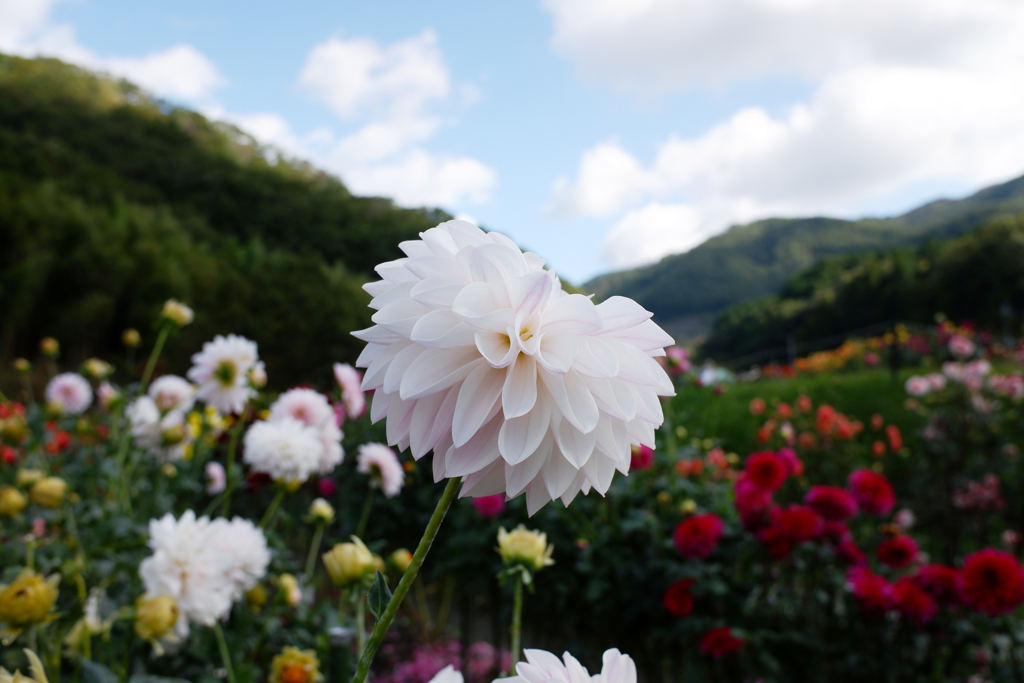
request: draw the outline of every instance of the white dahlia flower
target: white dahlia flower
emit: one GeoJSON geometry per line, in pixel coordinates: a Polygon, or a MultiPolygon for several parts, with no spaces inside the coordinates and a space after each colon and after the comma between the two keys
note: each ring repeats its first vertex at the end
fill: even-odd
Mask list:
{"type": "Polygon", "coordinates": [[[376,443],[368,443],[360,446],[358,459],[357,470],[361,473],[375,477],[375,483],[378,481],[386,497],[391,498],[397,495],[403,486],[405,474],[401,464],[393,450],[382,444],[376,443]]]}
{"type": "Polygon", "coordinates": [[[78,415],[84,413],[92,403],[93,395],[89,382],[80,374],[68,372],[57,375],[48,384],[45,391],[46,402],[59,407],[65,415],[78,415]]]}
{"type": "Polygon", "coordinates": [[[283,393],[270,407],[269,421],[276,421],[286,418],[291,418],[301,422],[317,431],[323,447],[321,458],[316,471],[320,474],[327,474],[344,460],[344,451],[341,444],[343,435],[337,424],[334,411],[326,397],[312,389],[296,388],[283,393]]]}
{"type": "Polygon", "coordinates": [[[149,545],[154,552],[140,564],[139,572],[148,597],[167,595],[174,599],[181,613],[175,629],[181,638],[188,634],[190,622],[212,627],[216,620],[227,615],[232,607],[235,584],[226,573],[230,566],[224,554],[219,551],[214,542],[217,529],[207,517],[197,519],[193,511],[188,510],[177,521],[171,513],[158,520],[151,520],[149,527],[150,538],[149,545]]]}
{"type": "Polygon", "coordinates": [[[365,411],[365,397],[361,388],[362,374],[350,365],[346,363],[335,363],[333,367],[334,376],[341,389],[342,395],[342,400],[347,418],[359,418],[365,411]]]}
{"type": "Polygon", "coordinates": [[[128,406],[125,413],[129,423],[129,428],[136,444],[147,451],[161,462],[173,462],[182,460],[192,440],[192,434],[183,411],[175,410],[162,414],[154,400],[148,396],[140,396],[128,406]]]}
{"type": "Polygon", "coordinates": [[[189,369],[186,377],[198,385],[196,397],[206,402],[225,414],[240,413],[255,392],[249,381],[249,373],[256,365],[258,361],[257,347],[255,343],[243,337],[231,334],[226,337],[217,335],[213,341],[205,343],[201,351],[192,356],[193,367],[189,369]]]}
{"type": "Polygon", "coordinates": [[[193,406],[195,399],[195,387],[185,379],[174,375],[164,375],[153,381],[147,391],[148,396],[152,399],[161,412],[176,410],[184,412],[188,412],[193,406]]]}
{"type": "Polygon", "coordinates": [[[250,427],[244,437],[244,461],[255,470],[266,474],[275,480],[284,483],[304,483],[312,473],[318,473],[324,450],[318,431],[291,417],[285,417],[278,420],[257,422],[250,427]]]}
{"type": "Polygon", "coordinates": [[[616,469],[628,474],[631,444],[654,446],[655,429],[663,420],[659,397],[675,394],[669,376],[655,360],[673,340],[650,319],[651,314],[629,299],[613,297],[597,306],[586,296],[565,293],[558,279],[535,254],[521,252],[511,240],[497,233],[487,233],[464,221],[448,221],[400,245],[408,257],[376,266],[383,280],[367,284],[375,326],[353,334],[368,343],[356,364],[366,368],[362,389],[375,391],[370,414],[374,422],[387,417],[387,443],[410,449],[417,460],[433,449],[434,479],[464,476],[461,496],[525,495],[530,514],[557,497],[567,505],[580,490],[606,492],[616,469]]]}
{"type": "Polygon", "coordinates": [[[464,683],[464,678],[462,674],[455,669],[453,665],[449,664],[435,675],[428,683],[464,683]]]}
{"type": "Polygon", "coordinates": [[[212,521],[213,530],[211,542],[216,548],[225,564],[224,573],[233,585],[233,600],[243,600],[245,592],[254,587],[265,574],[271,558],[263,531],[246,519],[235,517],[230,522],[222,518],[212,521]]]}
{"type": "Polygon", "coordinates": [[[207,482],[206,491],[208,495],[216,495],[224,491],[226,487],[226,472],[223,466],[219,462],[211,461],[206,464],[205,469],[205,474],[207,478],[207,482]]]}
{"type": "Polygon", "coordinates": [[[635,664],[629,656],[621,654],[617,649],[609,649],[604,653],[601,673],[593,676],[573,657],[566,651],[561,659],[546,651],[529,649],[524,651],[527,661],[516,664],[516,676],[504,679],[508,683],[637,683],[637,674],[635,664]]]}

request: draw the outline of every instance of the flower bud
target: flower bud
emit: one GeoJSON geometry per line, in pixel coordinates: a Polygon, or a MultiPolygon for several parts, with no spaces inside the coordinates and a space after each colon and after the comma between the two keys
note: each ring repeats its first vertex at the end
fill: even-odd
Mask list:
{"type": "Polygon", "coordinates": [[[671,503],[672,499],[671,494],[667,491],[660,491],[656,497],[658,503],[662,505],[667,505],[671,503]]]}
{"type": "Polygon", "coordinates": [[[190,307],[174,299],[170,299],[165,302],[161,313],[161,317],[172,322],[177,326],[182,327],[192,322],[194,317],[194,312],[190,307]]]}
{"type": "Polygon", "coordinates": [[[23,416],[16,414],[11,414],[7,418],[0,420],[0,435],[9,442],[20,443],[29,435],[29,430],[27,422],[23,416]]]}
{"type": "Polygon", "coordinates": [[[25,468],[17,471],[16,480],[17,485],[23,487],[28,486],[44,478],[45,474],[42,470],[25,468]]]}
{"type": "Polygon", "coordinates": [[[302,597],[302,593],[296,577],[294,575],[286,573],[279,576],[278,583],[286,603],[291,607],[295,607],[300,604],[302,597]]]}
{"type": "Polygon", "coordinates": [[[51,337],[46,337],[41,340],[40,345],[40,351],[46,358],[54,359],[59,355],[60,347],[59,342],[55,339],[51,337]]]}
{"type": "Polygon", "coordinates": [[[58,477],[46,477],[33,484],[30,490],[29,496],[32,502],[39,505],[50,508],[55,508],[62,502],[67,491],[68,486],[64,480],[58,477]]]}
{"type": "Polygon", "coordinates": [[[691,514],[695,512],[697,508],[696,502],[692,499],[687,499],[681,503],[680,507],[680,511],[684,514],[691,514]]]}
{"type": "Polygon", "coordinates": [[[165,446],[173,446],[182,442],[187,437],[185,424],[175,424],[162,431],[161,438],[162,444],[165,446]]]}
{"type": "Polygon", "coordinates": [[[330,524],[335,519],[335,511],[329,502],[322,498],[316,498],[312,503],[309,510],[308,517],[311,522],[330,524]]]}
{"type": "Polygon", "coordinates": [[[121,338],[121,340],[124,346],[130,348],[135,348],[139,346],[141,342],[141,337],[139,331],[133,328],[130,328],[123,331],[121,338]]]}
{"type": "Polygon", "coordinates": [[[262,363],[258,363],[249,370],[248,377],[250,386],[258,389],[264,387],[267,382],[267,373],[262,363]]]}
{"type": "Polygon", "coordinates": [[[140,597],[136,602],[136,608],[134,630],[139,637],[151,643],[167,635],[179,619],[179,609],[174,599],[166,594],[150,598],[140,597]]]}
{"type": "Polygon", "coordinates": [[[386,564],[383,558],[378,554],[374,553],[372,556],[373,562],[373,567],[375,571],[386,572],[386,564]]]}
{"type": "Polygon", "coordinates": [[[82,374],[95,379],[102,380],[109,376],[113,371],[113,366],[105,361],[96,358],[92,358],[85,361],[82,366],[82,374]]]}
{"type": "Polygon", "coordinates": [[[13,582],[0,590],[0,620],[9,626],[18,629],[45,621],[49,615],[57,599],[60,576],[55,574],[46,579],[29,569],[24,569],[13,582]]]}
{"type": "Polygon", "coordinates": [[[256,584],[253,588],[249,589],[245,594],[246,601],[251,611],[257,613],[261,611],[262,607],[266,604],[268,597],[266,590],[261,584],[256,584]]]}
{"type": "Polygon", "coordinates": [[[23,374],[28,374],[31,370],[31,363],[27,359],[23,358],[18,358],[13,362],[13,366],[16,371],[23,374]]]}
{"type": "Polygon", "coordinates": [[[352,542],[337,544],[328,552],[323,554],[322,559],[333,583],[338,587],[346,586],[361,581],[372,574],[375,568],[373,556],[360,539],[353,535],[352,542]]]}
{"type": "Polygon", "coordinates": [[[281,653],[275,656],[271,663],[271,673],[269,679],[270,683],[315,683],[323,678],[319,671],[319,661],[314,650],[303,650],[290,646],[285,646],[281,653]]]}
{"type": "Polygon", "coordinates": [[[505,564],[510,565],[520,564],[532,569],[540,569],[555,563],[551,558],[553,551],[553,546],[547,544],[546,534],[526,529],[525,525],[521,524],[511,532],[507,532],[504,527],[500,528],[498,534],[499,552],[505,564]]]}
{"type": "Polygon", "coordinates": [[[413,554],[408,550],[403,548],[394,551],[390,556],[389,559],[395,568],[404,573],[408,568],[413,558],[413,554]]]}
{"type": "Polygon", "coordinates": [[[5,517],[15,517],[23,511],[27,504],[27,499],[24,494],[14,487],[9,486],[0,487],[0,516],[5,517]]]}
{"type": "Polygon", "coordinates": [[[161,467],[161,471],[166,477],[171,478],[175,478],[178,473],[177,468],[171,463],[164,463],[161,467]]]}

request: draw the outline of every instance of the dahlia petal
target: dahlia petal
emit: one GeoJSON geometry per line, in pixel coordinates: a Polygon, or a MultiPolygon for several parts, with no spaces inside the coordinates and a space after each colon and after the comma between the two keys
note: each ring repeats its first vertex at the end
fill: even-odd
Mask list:
{"type": "Polygon", "coordinates": [[[437,226],[419,234],[421,238],[431,252],[437,255],[452,255],[456,253],[458,249],[451,235],[446,229],[437,226]]]}
{"type": "Polygon", "coordinates": [[[444,461],[442,456],[447,452],[448,446],[440,447],[445,443],[451,444],[451,428],[458,396],[461,386],[457,386],[447,390],[445,397],[438,411],[428,439],[435,454],[435,459],[444,461]]]}
{"type": "Polygon", "coordinates": [[[564,506],[567,507],[580,492],[586,481],[586,476],[584,472],[579,471],[572,483],[560,498],[564,506]]]}
{"type": "Polygon", "coordinates": [[[388,346],[367,366],[362,382],[361,388],[364,392],[366,391],[379,389],[383,384],[388,366],[393,359],[397,355],[412,343],[406,342],[399,342],[388,346]]]}
{"type": "Polygon", "coordinates": [[[413,258],[432,255],[432,253],[427,245],[421,240],[405,240],[407,241],[400,242],[398,246],[408,257],[413,258]]]}
{"type": "Polygon", "coordinates": [[[539,448],[525,460],[515,465],[509,465],[505,462],[505,477],[507,494],[511,497],[519,496],[539,473],[551,454],[553,446],[553,440],[548,434],[539,448]]]}
{"type": "Polygon", "coordinates": [[[432,308],[443,308],[450,309],[456,297],[465,284],[449,277],[431,277],[415,284],[410,291],[410,297],[422,304],[432,308]]]}
{"type": "Polygon", "coordinates": [[[447,393],[436,393],[417,400],[414,409],[409,431],[412,456],[417,460],[430,451],[434,444],[430,440],[433,428],[437,420],[438,413],[444,401],[447,397],[447,393]]]}
{"type": "Polygon", "coordinates": [[[498,437],[499,450],[506,462],[512,465],[517,464],[537,450],[548,430],[550,419],[550,409],[546,403],[541,404],[539,399],[535,409],[522,416],[505,420],[498,437]]]}
{"type": "Polygon", "coordinates": [[[560,497],[570,488],[578,472],[578,468],[568,461],[558,449],[555,448],[542,469],[542,476],[550,501],[560,497]]]}
{"type": "Polygon", "coordinates": [[[475,369],[486,364],[471,348],[462,347],[453,349],[430,349],[416,359],[402,379],[399,391],[404,400],[416,399],[443,390],[464,379],[475,369]]]}
{"type": "Polygon", "coordinates": [[[674,395],[674,389],[668,375],[655,360],[635,347],[610,337],[605,337],[605,341],[610,345],[620,362],[620,370],[617,378],[634,384],[658,388],[659,395],[674,395]]]}
{"type": "Polygon", "coordinates": [[[601,315],[603,322],[602,334],[608,334],[637,325],[650,318],[654,315],[634,301],[625,297],[613,296],[597,305],[597,309],[601,315]]]}
{"type": "Polygon", "coordinates": [[[406,298],[390,303],[370,317],[373,322],[396,334],[408,339],[414,325],[423,314],[427,313],[430,309],[411,299],[406,298]]]}
{"type": "Polygon", "coordinates": [[[538,348],[536,355],[537,361],[549,372],[557,374],[565,374],[572,365],[578,349],[577,336],[567,331],[560,333],[550,333],[546,332],[540,336],[538,348]]]}
{"type": "Polygon", "coordinates": [[[615,419],[601,421],[596,430],[596,439],[595,446],[614,460],[624,459],[628,460],[630,451],[630,439],[626,422],[615,419]]]}
{"type": "Polygon", "coordinates": [[[598,452],[591,457],[581,470],[586,474],[587,479],[590,483],[601,495],[605,495],[611,483],[615,470],[615,463],[608,457],[598,452]]]}
{"type": "Polygon", "coordinates": [[[468,475],[463,480],[463,486],[458,497],[481,497],[505,493],[505,468],[504,463],[501,459],[497,459],[488,466],[481,470],[468,475]]]}
{"type": "Polygon", "coordinates": [[[576,469],[582,468],[590,458],[593,452],[597,437],[597,428],[585,435],[566,420],[562,420],[554,431],[554,435],[559,449],[566,460],[572,464],[576,469]]]}
{"type": "Polygon", "coordinates": [[[445,456],[446,477],[464,476],[481,470],[500,458],[497,443],[497,435],[503,421],[499,419],[493,419],[484,426],[464,445],[460,447],[455,446],[448,450],[445,456]]]}
{"type": "Polygon", "coordinates": [[[449,275],[451,271],[451,261],[450,257],[434,255],[430,254],[428,249],[428,254],[406,260],[405,264],[405,268],[420,280],[424,280],[434,277],[445,277],[449,275]]]}
{"type": "Polygon", "coordinates": [[[382,263],[375,267],[375,270],[383,279],[395,284],[412,281],[416,279],[414,275],[404,268],[405,259],[398,259],[388,262],[382,263]]]}
{"type": "Polygon", "coordinates": [[[532,357],[521,355],[512,362],[508,370],[502,391],[502,405],[505,418],[510,419],[525,415],[532,410],[537,400],[537,372],[536,363],[532,357]]]}
{"type": "Polygon", "coordinates": [[[595,333],[602,329],[602,318],[596,307],[589,298],[579,294],[571,294],[553,301],[551,305],[544,311],[544,321],[545,331],[561,331],[568,330],[580,335],[595,333]]]}
{"type": "Polygon", "coordinates": [[[375,360],[376,360],[387,346],[388,345],[376,344],[367,344],[360,354],[356,362],[361,367],[367,367],[375,360]]]}
{"type": "Polygon", "coordinates": [[[445,472],[445,457],[448,451],[453,447],[450,434],[450,431],[446,431],[439,440],[434,449],[434,455],[432,459],[432,470],[434,482],[438,483],[446,477],[445,472]]]}
{"type": "MultiPolygon", "coordinates": [[[[531,516],[553,499],[548,494],[547,490],[542,481],[534,480],[525,488],[528,516],[531,516]]],[[[538,679],[542,681],[547,679],[538,679]]]]}
{"type": "Polygon", "coordinates": [[[471,372],[464,382],[460,390],[452,425],[453,442],[457,446],[461,446],[468,442],[473,435],[485,422],[500,396],[505,377],[505,373],[482,364],[471,372]]]}
{"type": "Polygon", "coordinates": [[[610,335],[619,340],[632,345],[644,352],[661,351],[664,347],[673,345],[675,340],[651,320],[646,320],[638,325],[615,332],[610,335]]]}
{"type": "Polygon", "coordinates": [[[634,442],[638,444],[647,446],[653,449],[656,447],[655,436],[655,428],[653,424],[644,420],[637,418],[626,423],[627,431],[629,438],[634,442]]]}
{"type": "Polygon", "coordinates": [[[544,309],[554,287],[550,274],[546,270],[514,277],[510,283],[512,307],[527,318],[532,317],[544,309]]]}
{"type": "Polygon", "coordinates": [[[663,409],[656,393],[652,388],[631,386],[629,388],[635,401],[636,411],[636,416],[650,423],[660,425],[663,421],[663,409]]]}
{"type": "Polygon", "coordinates": [[[456,249],[462,249],[468,246],[477,246],[487,243],[487,236],[480,228],[467,221],[457,219],[443,223],[439,227],[447,228],[455,245],[456,249]]]}
{"type": "Polygon", "coordinates": [[[375,325],[366,329],[357,331],[350,333],[356,338],[366,342],[381,345],[391,344],[399,341],[403,341],[402,337],[391,332],[379,326],[375,325]]]}
{"type": "Polygon", "coordinates": [[[422,346],[415,344],[408,346],[396,355],[389,365],[385,375],[382,387],[386,393],[396,393],[406,372],[413,362],[419,358],[427,349],[422,346]]]}
{"type": "Polygon", "coordinates": [[[386,417],[390,405],[391,396],[381,391],[377,391],[372,394],[370,413],[371,423],[375,423],[386,417]]]}
{"type": "Polygon", "coordinates": [[[475,334],[473,338],[476,348],[486,361],[494,368],[504,368],[510,365],[515,359],[519,351],[518,345],[513,343],[510,334],[503,332],[482,331],[475,334]]]}
{"type": "Polygon", "coordinates": [[[574,359],[574,369],[583,374],[588,376],[608,379],[616,377],[619,372],[619,359],[612,350],[610,346],[597,337],[589,336],[578,336],[578,349],[574,359]]]}
{"type": "Polygon", "coordinates": [[[583,379],[573,371],[569,371],[563,377],[563,383],[571,410],[577,421],[574,425],[584,433],[588,433],[594,430],[599,421],[600,414],[593,397],[583,379]]]}
{"type": "Polygon", "coordinates": [[[471,345],[473,341],[474,331],[448,309],[439,309],[431,311],[419,318],[413,327],[410,336],[412,341],[428,348],[437,349],[471,345]]]}
{"type": "Polygon", "coordinates": [[[563,669],[562,662],[558,657],[551,653],[546,651],[533,649],[525,649],[524,654],[528,662],[533,665],[552,673],[563,669]]]}
{"type": "Polygon", "coordinates": [[[368,306],[375,310],[380,310],[391,304],[404,300],[408,300],[410,292],[416,282],[411,281],[402,283],[389,285],[388,289],[373,298],[368,306]]]}
{"type": "Polygon", "coordinates": [[[362,287],[371,297],[375,297],[385,292],[393,286],[393,283],[383,280],[365,283],[362,287]]]}
{"type": "Polygon", "coordinates": [[[389,394],[390,402],[387,413],[386,430],[388,445],[394,446],[403,439],[407,437],[412,418],[412,411],[415,405],[415,401],[404,401],[395,394],[389,394]]]}
{"type": "Polygon", "coordinates": [[[633,419],[637,413],[637,402],[631,387],[621,382],[604,379],[585,377],[584,379],[596,402],[601,412],[614,418],[627,421],[633,419]]]}
{"type": "Polygon", "coordinates": [[[452,309],[462,320],[478,330],[486,330],[494,332],[504,332],[515,323],[515,315],[511,308],[504,307],[500,301],[496,288],[484,282],[474,282],[465,286],[456,298],[452,305],[452,309]]]}

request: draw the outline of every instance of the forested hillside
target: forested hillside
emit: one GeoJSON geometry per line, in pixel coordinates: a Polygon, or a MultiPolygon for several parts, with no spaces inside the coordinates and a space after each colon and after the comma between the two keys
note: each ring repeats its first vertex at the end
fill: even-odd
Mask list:
{"type": "MultiPolygon", "coordinates": [[[[353,359],[358,345],[348,332],[369,324],[368,299],[360,288],[375,264],[401,256],[396,244],[448,217],[440,211],[397,209],[389,199],[354,197],[338,179],[265,148],[236,128],[154,99],[130,83],[101,77],[55,60],[0,56],[0,279],[0,342],[4,358],[32,354],[40,336],[57,336],[70,360],[115,354],[124,327],[145,328],[164,299],[177,296],[197,309],[196,322],[183,330],[185,342],[173,348],[194,349],[215,333],[235,332],[258,339],[273,383],[281,385],[324,374],[333,360],[353,359]]],[[[170,364],[185,362],[171,353],[170,364]]]]}

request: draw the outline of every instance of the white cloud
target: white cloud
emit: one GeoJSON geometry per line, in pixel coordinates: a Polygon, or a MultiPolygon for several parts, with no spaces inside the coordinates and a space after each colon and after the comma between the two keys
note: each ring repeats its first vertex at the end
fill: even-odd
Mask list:
{"type": "Polygon", "coordinates": [[[555,20],[555,45],[575,60],[590,78],[610,86],[647,94],[776,74],[802,77],[814,83],[813,95],[776,116],[757,106],[741,109],[695,137],[670,136],[658,146],[652,163],[644,164],[615,141],[600,143],[583,153],[574,179],[558,178],[548,208],[555,216],[617,217],[604,242],[603,255],[613,267],[635,266],[690,247],[733,224],[774,215],[862,215],[877,203],[917,185],[935,182],[979,187],[1024,172],[1024,93],[1018,85],[1024,81],[1024,3],[995,0],[894,0],[851,3],[834,0],[647,0],[629,3],[546,0],[555,20]]]}
{"type": "Polygon", "coordinates": [[[0,50],[24,56],[51,56],[94,70],[102,71],[131,80],[159,96],[186,100],[199,101],[207,99],[224,81],[216,67],[206,56],[190,45],[181,44],[140,57],[101,57],[79,43],[75,35],[74,28],[68,25],[53,25],[48,18],[55,0],[0,0],[0,50]]]}

